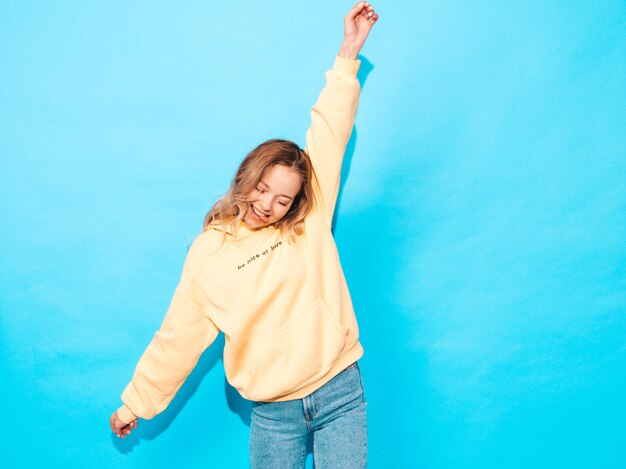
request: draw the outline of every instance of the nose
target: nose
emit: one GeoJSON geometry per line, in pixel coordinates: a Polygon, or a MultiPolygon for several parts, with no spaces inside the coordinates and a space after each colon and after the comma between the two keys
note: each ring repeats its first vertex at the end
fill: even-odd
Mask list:
{"type": "Polygon", "coordinates": [[[259,208],[265,212],[265,213],[269,213],[270,202],[269,197],[265,194],[263,194],[259,199],[259,208]]]}

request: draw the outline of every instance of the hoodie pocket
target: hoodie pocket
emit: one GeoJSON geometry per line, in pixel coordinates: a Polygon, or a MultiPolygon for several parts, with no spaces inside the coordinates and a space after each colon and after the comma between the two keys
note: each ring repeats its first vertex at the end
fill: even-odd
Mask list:
{"type": "Polygon", "coordinates": [[[320,298],[313,307],[296,317],[292,321],[269,336],[252,343],[253,361],[253,368],[247,392],[251,399],[258,401],[277,398],[296,391],[314,382],[328,372],[344,348],[349,331],[349,328],[342,325],[335,319],[326,303],[320,298]]]}

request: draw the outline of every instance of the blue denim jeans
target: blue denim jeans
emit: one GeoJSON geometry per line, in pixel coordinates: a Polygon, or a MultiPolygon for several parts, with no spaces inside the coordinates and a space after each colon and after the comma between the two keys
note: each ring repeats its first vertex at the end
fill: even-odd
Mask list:
{"type": "Polygon", "coordinates": [[[311,433],[313,437],[313,456],[316,469],[360,469],[366,467],[367,453],[367,444],[366,403],[360,369],[356,361],[314,392],[303,398],[279,402],[252,402],[252,409],[250,433],[250,461],[252,469],[299,469],[304,467],[308,437],[311,433]]]}

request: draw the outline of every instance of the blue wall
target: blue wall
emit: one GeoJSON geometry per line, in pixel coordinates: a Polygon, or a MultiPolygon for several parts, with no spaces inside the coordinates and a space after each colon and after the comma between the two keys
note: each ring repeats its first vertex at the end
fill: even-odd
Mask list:
{"type": "MultiPolygon", "coordinates": [[[[624,468],[626,355],[626,5],[620,1],[556,1],[548,2],[378,2],[381,18],[363,52],[363,92],[354,134],[347,153],[335,233],[359,319],[365,353],[361,363],[368,405],[370,467],[481,468],[624,468]]],[[[3,2],[0,6],[0,88],[1,326],[0,371],[3,383],[3,462],[12,467],[167,467],[179,460],[187,467],[248,467],[249,405],[224,380],[220,338],[207,352],[169,409],[121,441],[109,431],[108,420],[143,350],[158,327],[177,284],[187,248],[211,205],[226,189],[241,158],[267,137],[286,137],[303,144],[311,107],[342,40],[342,19],[351,2],[183,2],[156,6],[151,2],[3,2]]]]}

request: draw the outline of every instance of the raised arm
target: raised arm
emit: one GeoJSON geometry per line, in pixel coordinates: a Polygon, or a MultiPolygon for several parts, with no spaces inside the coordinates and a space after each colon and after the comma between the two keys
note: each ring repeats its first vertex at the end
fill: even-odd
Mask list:
{"type": "Polygon", "coordinates": [[[317,184],[313,183],[316,197],[327,224],[331,225],[339,187],[343,156],[352,131],[360,93],[360,85],[356,75],[361,63],[357,57],[372,27],[378,19],[378,15],[370,4],[359,1],[344,18],[344,39],[334,63],[332,70],[326,72],[326,85],[319,96],[311,111],[311,125],[306,135],[306,151],[311,159],[317,180],[317,184]]]}

